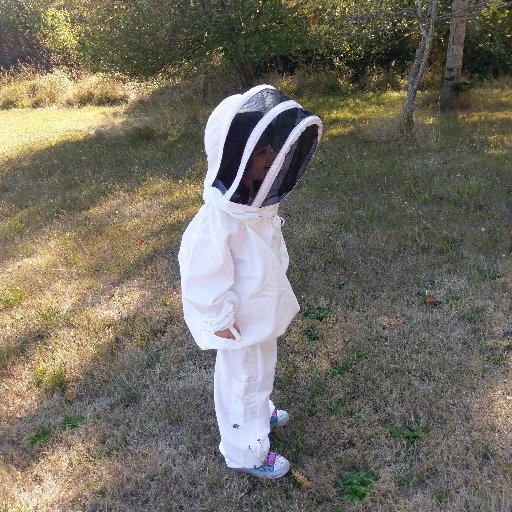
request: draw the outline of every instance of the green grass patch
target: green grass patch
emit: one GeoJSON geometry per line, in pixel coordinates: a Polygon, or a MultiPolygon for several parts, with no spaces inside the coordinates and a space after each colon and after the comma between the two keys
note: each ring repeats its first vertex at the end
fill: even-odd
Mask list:
{"type": "Polygon", "coordinates": [[[86,420],[84,416],[66,416],[56,425],[46,425],[39,427],[35,434],[29,437],[27,444],[31,447],[41,444],[45,444],[49,442],[53,435],[57,431],[61,431],[76,430],[85,424],[86,420]]]}
{"type": "Polygon", "coordinates": [[[22,287],[18,286],[11,287],[0,287],[0,311],[3,309],[8,309],[20,304],[25,299],[26,293],[22,287]]]}
{"type": "Polygon", "coordinates": [[[54,432],[54,428],[50,425],[45,425],[47,426],[42,426],[37,430],[35,434],[29,437],[28,442],[29,446],[33,447],[39,444],[43,444],[49,442],[54,432]]]}
{"type": "Polygon", "coordinates": [[[7,237],[7,236],[16,235],[22,233],[26,228],[26,224],[22,219],[18,218],[14,218],[1,225],[0,226],[0,236],[7,237]]]}
{"type": "Polygon", "coordinates": [[[321,331],[320,327],[316,324],[311,324],[307,329],[304,335],[305,340],[310,343],[313,343],[321,339],[321,331]]]}
{"type": "Polygon", "coordinates": [[[86,420],[84,416],[65,416],[58,425],[63,430],[75,430],[79,428],[84,425],[86,420]]]}
{"type": "Polygon", "coordinates": [[[464,314],[464,318],[467,323],[471,325],[476,325],[480,324],[484,322],[486,318],[486,308],[482,306],[471,306],[464,314]]]}
{"type": "Polygon", "coordinates": [[[304,318],[308,320],[308,326],[304,334],[304,339],[309,343],[314,343],[320,340],[322,336],[322,332],[321,328],[320,323],[328,317],[330,313],[330,309],[323,307],[314,307],[306,309],[303,314],[304,318]]]}
{"type": "Polygon", "coordinates": [[[501,353],[495,353],[497,354],[492,354],[488,356],[487,357],[488,361],[493,364],[499,366],[505,365],[507,361],[507,357],[505,354],[501,353]]]}
{"type": "Polygon", "coordinates": [[[373,472],[365,470],[357,470],[359,471],[348,472],[338,480],[338,484],[341,488],[343,498],[349,501],[355,502],[362,501],[366,498],[367,494],[373,490],[375,482],[375,476],[373,472]]]}
{"type": "Polygon", "coordinates": [[[34,372],[34,377],[36,385],[44,390],[48,394],[52,394],[56,392],[64,392],[67,388],[69,383],[66,370],[64,366],[58,366],[53,368],[49,368],[41,364],[34,372]]]}
{"type": "Polygon", "coordinates": [[[338,363],[333,365],[328,371],[328,375],[331,377],[337,377],[349,372],[353,370],[357,365],[359,363],[367,358],[366,352],[359,350],[350,350],[344,355],[338,363]]]}
{"type": "Polygon", "coordinates": [[[125,407],[129,407],[137,402],[141,395],[141,391],[138,386],[134,385],[131,386],[127,386],[121,389],[119,393],[119,400],[121,404],[125,407]]]}
{"type": "Polygon", "coordinates": [[[51,328],[56,326],[59,324],[61,317],[61,313],[59,309],[55,305],[51,304],[42,304],[37,310],[37,312],[44,325],[51,328]]]}
{"type": "Polygon", "coordinates": [[[304,313],[304,317],[310,320],[322,321],[328,317],[330,313],[330,309],[323,307],[314,307],[316,308],[311,308],[306,310],[304,313]]]}
{"type": "Polygon", "coordinates": [[[497,269],[489,268],[491,269],[484,269],[480,271],[480,277],[484,280],[494,281],[502,277],[502,273],[497,269]]]}
{"type": "Polygon", "coordinates": [[[412,447],[417,443],[422,440],[426,437],[427,433],[419,424],[415,424],[411,426],[393,426],[389,428],[389,432],[392,438],[404,440],[408,448],[412,447]]]}

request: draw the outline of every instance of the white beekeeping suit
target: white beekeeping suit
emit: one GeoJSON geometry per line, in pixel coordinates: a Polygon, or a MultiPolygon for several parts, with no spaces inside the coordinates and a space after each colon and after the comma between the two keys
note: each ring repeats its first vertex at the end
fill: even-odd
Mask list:
{"type": "Polygon", "coordinates": [[[205,132],[205,146],[208,159],[208,170],[205,181],[204,203],[184,233],[179,254],[184,315],[186,323],[200,349],[218,349],[215,373],[215,406],[221,437],[220,449],[229,467],[244,468],[259,466],[269,451],[269,417],[274,408],[269,398],[273,384],[276,361],[276,338],[283,334],[299,308],[287,277],[288,256],[281,230],[281,219],[277,215],[279,202],[290,192],[302,175],[317,146],[322,127],[321,120],[271,86],[261,85],[241,94],[228,97],[218,105],[209,118],[205,132]],[[229,328],[237,339],[228,339],[214,334],[229,328]]]}

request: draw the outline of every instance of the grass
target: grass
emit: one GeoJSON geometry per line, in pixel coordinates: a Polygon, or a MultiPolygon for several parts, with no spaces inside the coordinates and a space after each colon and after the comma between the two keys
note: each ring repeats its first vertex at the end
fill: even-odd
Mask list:
{"type": "Polygon", "coordinates": [[[177,255],[181,234],[201,203],[204,163],[201,133],[212,105],[197,99],[194,90],[163,88],[123,103],[79,107],[13,108],[0,113],[0,306],[0,510],[132,510],[363,511],[385,510],[503,512],[512,509],[511,423],[512,269],[510,235],[512,99],[510,89],[497,82],[473,91],[474,107],[455,116],[439,118],[431,93],[420,95],[417,143],[402,143],[397,136],[397,119],[404,97],[400,92],[302,96],[301,101],[325,120],[325,137],[302,183],[280,207],[291,261],[289,275],[303,309],[280,341],[274,401],[289,410],[292,419],[286,429],[272,433],[272,445],[290,458],[295,472],[273,484],[227,472],[218,453],[212,390],[214,354],[196,349],[182,320],[177,255]]]}
{"type": "Polygon", "coordinates": [[[363,501],[368,493],[374,488],[374,477],[373,473],[363,470],[355,472],[350,472],[340,479],[340,484],[343,489],[343,497],[348,500],[354,502],[359,501],[363,501]]]}
{"type": "Polygon", "coordinates": [[[62,70],[58,70],[42,75],[28,69],[21,73],[0,75],[0,109],[44,107],[56,105],[66,106],[103,105],[112,105],[125,103],[132,99],[141,86],[122,77],[100,73],[92,74],[76,74],[62,70]]]}

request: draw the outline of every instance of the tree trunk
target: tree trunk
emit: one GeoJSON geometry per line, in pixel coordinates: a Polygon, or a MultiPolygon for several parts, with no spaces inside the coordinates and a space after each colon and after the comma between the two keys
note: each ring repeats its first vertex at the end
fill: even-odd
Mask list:
{"type": "Polygon", "coordinates": [[[460,90],[457,85],[461,77],[463,53],[467,19],[466,0],[453,0],[452,7],[452,15],[445,68],[444,79],[440,104],[442,111],[459,107],[459,96],[460,90]]]}
{"type": "Polygon", "coordinates": [[[414,113],[415,101],[420,81],[425,71],[432,44],[434,34],[436,10],[436,0],[428,0],[426,16],[423,12],[422,0],[417,0],[419,24],[421,35],[421,39],[416,52],[413,64],[409,73],[407,91],[407,97],[402,114],[402,135],[408,138],[414,137],[414,113]]]}

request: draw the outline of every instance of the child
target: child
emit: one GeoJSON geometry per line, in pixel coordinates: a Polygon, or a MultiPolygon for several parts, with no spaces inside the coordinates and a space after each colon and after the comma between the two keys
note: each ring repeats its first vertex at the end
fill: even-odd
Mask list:
{"type": "Polygon", "coordinates": [[[286,276],[288,255],[281,231],[282,220],[277,215],[279,202],[290,192],[302,175],[316,148],[322,129],[321,120],[271,86],[263,85],[252,88],[245,93],[228,97],[217,106],[208,120],[205,132],[205,145],[208,161],[203,205],[184,233],[179,254],[184,315],[186,322],[199,348],[217,350],[214,380],[214,400],[221,441],[219,447],[228,467],[262,478],[277,478],[286,474],[290,466],[285,458],[271,451],[268,437],[271,426],[283,426],[288,420],[288,413],[276,409],[270,398],[274,379],[277,354],[277,337],[283,334],[300,308],[286,276]]]}

